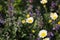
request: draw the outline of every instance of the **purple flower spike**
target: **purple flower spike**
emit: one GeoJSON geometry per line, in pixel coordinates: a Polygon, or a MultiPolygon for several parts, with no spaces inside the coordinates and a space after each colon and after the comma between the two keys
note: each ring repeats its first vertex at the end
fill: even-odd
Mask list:
{"type": "Polygon", "coordinates": [[[20,25],[21,23],[19,19],[17,22],[17,25],[20,25]]]}
{"type": "Polygon", "coordinates": [[[51,7],[54,8],[56,7],[56,3],[53,1],[52,0],[51,7]]]}
{"type": "Polygon", "coordinates": [[[32,38],[32,35],[34,34],[29,34],[30,38],[32,38]]]}
{"type": "Polygon", "coordinates": [[[51,30],[55,30],[55,26],[54,28],[51,30]]]}
{"type": "Polygon", "coordinates": [[[60,0],[58,0],[59,1],[60,3],[60,0]]]}
{"type": "Polygon", "coordinates": [[[37,15],[39,16],[40,15],[40,11],[37,9],[35,9],[37,15]]]}
{"type": "Polygon", "coordinates": [[[15,0],[10,0],[11,3],[15,2],[13,1],[15,0]]]}
{"type": "Polygon", "coordinates": [[[30,3],[34,2],[32,1],[34,0],[29,0],[30,3]]]}
{"type": "Polygon", "coordinates": [[[40,38],[35,39],[38,40],[40,40],[40,38]]]}
{"type": "Polygon", "coordinates": [[[55,21],[52,21],[52,24],[55,24],[55,21]]]}
{"type": "Polygon", "coordinates": [[[59,30],[60,29],[60,25],[57,24],[56,27],[53,28],[53,30],[59,30]]]}
{"type": "Polygon", "coordinates": [[[56,29],[59,30],[60,26],[60,25],[56,25],[56,29]]]}
{"type": "Polygon", "coordinates": [[[33,8],[33,5],[28,6],[31,8],[33,8]]]}
{"type": "Polygon", "coordinates": [[[13,6],[11,4],[9,7],[9,10],[13,10],[13,6]]]}
{"type": "Polygon", "coordinates": [[[28,9],[26,10],[31,11],[33,7],[33,6],[34,5],[29,5],[28,9]]]}
{"type": "Polygon", "coordinates": [[[52,37],[55,35],[51,32],[49,32],[47,36],[51,38],[52,37]]]}
{"type": "Polygon", "coordinates": [[[31,10],[30,13],[29,11],[31,18],[33,15],[33,14],[31,10]]]}
{"type": "Polygon", "coordinates": [[[0,19],[0,23],[4,24],[5,23],[4,19],[0,19]]]}

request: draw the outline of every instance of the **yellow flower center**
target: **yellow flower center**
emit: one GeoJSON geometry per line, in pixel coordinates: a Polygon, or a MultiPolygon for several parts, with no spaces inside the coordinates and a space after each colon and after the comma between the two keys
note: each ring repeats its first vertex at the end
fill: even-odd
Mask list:
{"type": "Polygon", "coordinates": [[[26,17],[29,18],[30,16],[31,15],[27,14],[26,17]]]}
{"type": "Polygon", "coordinates": [[[24,20],[22,20],[23,25],[26,21],[24,20]]]}
{"type": "Polygon", "coordinates": [[[53,15],[54,19],[58,18],[55,16],[54,16],[53,15]]]}
{"type": "Polygon", "coordinates": [[[33,33],[35,33],[35,30],[32,30],[33,33]]]}
{"type": "Polygon", "coordinates": [[[46,34],[44,33],[42,33],[41,36],[46,36],[46,34]]]}
{"type": "Polygon", "coordinates": [[[51,21],[53,20],[49,20],[49,23],[53,22],[51,21]]]}
{"type": "Polygon", "coordinates": [[[60,21],[57,23],[60,24],[60,21]]]}
{"type": "Polygon", "coordinates": [[[30,20],[28,20],[29,23],[33,23],[32,22],[31,18],[30,20]]]}

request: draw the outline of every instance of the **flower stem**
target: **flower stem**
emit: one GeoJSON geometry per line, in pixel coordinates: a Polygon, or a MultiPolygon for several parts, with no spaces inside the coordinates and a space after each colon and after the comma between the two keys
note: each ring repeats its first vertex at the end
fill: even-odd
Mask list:
{"type": "Polygon", "coordinates": [[[46,9],[45,10],[47,14],[47,10],[46,5],[44,5],[42,6],[46,9]]]}

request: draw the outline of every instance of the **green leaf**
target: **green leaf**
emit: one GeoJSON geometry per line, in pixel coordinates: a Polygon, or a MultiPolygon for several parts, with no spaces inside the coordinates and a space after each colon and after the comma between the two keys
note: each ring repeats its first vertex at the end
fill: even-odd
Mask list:
{"type": "Polygon", "coordinates": [[[0,5],[0,12],[2,9],[2,5],[0,5]]]}
{"type": "Polygon", "coordinates": [[[37,20],[35,20],[34,25],[33,29],[34,28],[36,28],[37,24],[37,20]]]}
{"type": "Polygon", "coordinates": [[[22,0],[17,0],[14,2],[20,3],[21,1],[22,0]]]}

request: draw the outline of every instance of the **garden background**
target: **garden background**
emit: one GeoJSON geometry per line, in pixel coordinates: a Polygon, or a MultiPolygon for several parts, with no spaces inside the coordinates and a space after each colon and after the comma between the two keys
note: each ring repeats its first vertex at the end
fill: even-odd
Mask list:
{"type": "Polygon", "coordinates": [[[46,1],[40,0],[0,0],[0,40],[44,40],[44,38],[49,38],[49,40],[60,40],[60,0],[44,0],[46,1]],[[42,30],[46,30],[47,32],[47,36],[43,38],[40,38],[39,32],[42,30]],[[26,19],[31,18],[33,19],[29,21],[26,19]],[[55,13],[56,15],[57,16],[54,15],[55,13]],[[44,2],[41,2],[42,1],[44,2]]]}

